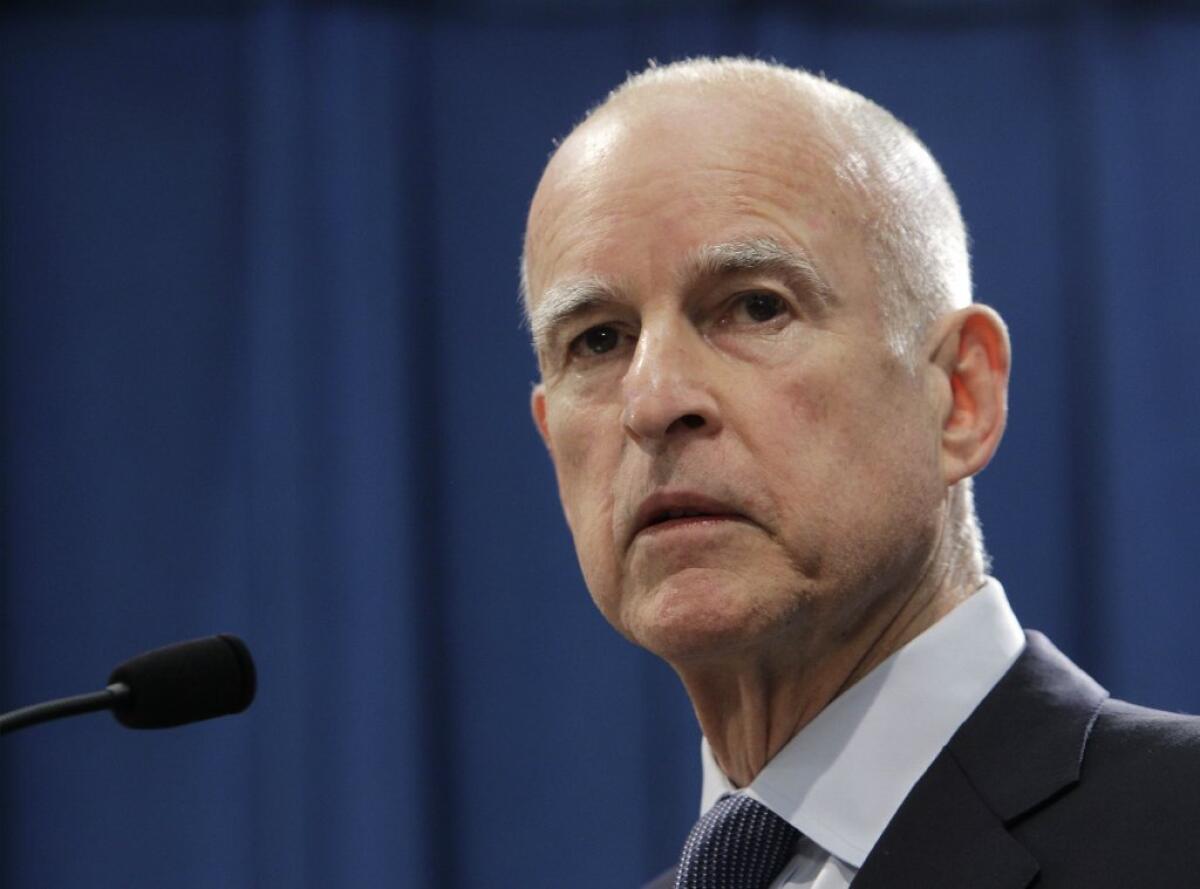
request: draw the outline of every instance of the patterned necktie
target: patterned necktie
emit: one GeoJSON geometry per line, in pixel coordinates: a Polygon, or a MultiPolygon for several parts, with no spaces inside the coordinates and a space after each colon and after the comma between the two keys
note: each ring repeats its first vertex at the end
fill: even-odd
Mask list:
{"type": "Polygon", "coordinates": [[[759,802],[744,795],[725,796],[698,821],[687,838],[677,872],[675,889],[766,889],[791,857],[799,831],[759,802]]]}

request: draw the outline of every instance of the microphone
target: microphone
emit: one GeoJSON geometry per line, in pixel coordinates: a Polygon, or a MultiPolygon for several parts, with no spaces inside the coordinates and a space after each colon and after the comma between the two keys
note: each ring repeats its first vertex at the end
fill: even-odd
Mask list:
{"type": "Polygon", "coordinates": [[[0,734],[58,718],[110,708],[116,719],[130,728],[166,728],[244,711],[253,701],[256,690],[256,671],[250,652],[242,640],[230,633],[176,643],[141,654],[117,666],[109,677],[108,686],[102,691],[42,703],[0,715],[0,734]]]}

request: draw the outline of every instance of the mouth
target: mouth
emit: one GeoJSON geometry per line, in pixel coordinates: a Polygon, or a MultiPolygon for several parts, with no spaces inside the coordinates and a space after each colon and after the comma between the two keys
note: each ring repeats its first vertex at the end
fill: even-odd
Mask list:
{"type": "Polygon", "coordinates": [[[636,513],[631,540],[641,536],[689,526],[701,526],[727,522],[749,522],[748,518],[731,505],[694,492],[663,492],[651,496],[644,501],[636,513]]]}

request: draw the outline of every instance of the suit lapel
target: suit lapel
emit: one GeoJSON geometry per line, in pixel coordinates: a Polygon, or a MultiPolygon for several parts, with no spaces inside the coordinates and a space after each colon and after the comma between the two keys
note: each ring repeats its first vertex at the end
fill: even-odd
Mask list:
{"type": "Polygon", "coordinates": [[[938,887],[971,887],[975,889],[1024,889],[1039,871],[1036,860],[1009,834],[1002,821],[986,806],[952,757],[943,752],[922,778],[889,825],[852,883],[855,889],[926,889],[938,887]]]}
{"type": "Polygon", "coordinates": [[[1026,648],[1016,663],[951,739],[948,748],[991,809],[1009,823],[1052,795],[1077,782],[1090,730],[1108,693],[1056,649],[1042,634],[1028,631],[1026,648]]]}
{"type": "Polygon", "coordinates": [[[1027,647],[1015,664],[961,727],[909,795],[856,876],[853,889],[927,889],[968,886],[974,889],[1024,889],[1038,873],[1037,860],[1009,833],[1009,826],[1032,808],[1076,783],[1089,732],[1107,693],[1037,633],[1027,633],[1027,647]]]}
{"type": "MultiPolygon", "coordinates": [[[[1021,657],[960,728],[907,797],[852,882],[855,889],[1026,889],[1040,870],[1036,859],[1011,833],[1009,828],[1030,810],[1077,783],[1087,739],[1106,692],[1053,647],[1042,635],[1030,632],[1021,657]]],[[[645,889],[668,889],[674,878],[669,871],[645,889]]]]}

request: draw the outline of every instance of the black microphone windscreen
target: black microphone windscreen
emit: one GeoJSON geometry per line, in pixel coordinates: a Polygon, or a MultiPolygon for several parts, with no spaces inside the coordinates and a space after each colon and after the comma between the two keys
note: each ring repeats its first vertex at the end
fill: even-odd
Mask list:
{"type": "Polygon", "coordinates": [[[122,683],[129,687],[131,693],[114,708],[114,716],[125,725],[134,728],[164,728],[243,711],[253,701],[256,689],[256,671],[248,649],[241,639],[228,633],[169,645],[144,653],[116,667],[109,678],[109,684],[122,683]]]}

